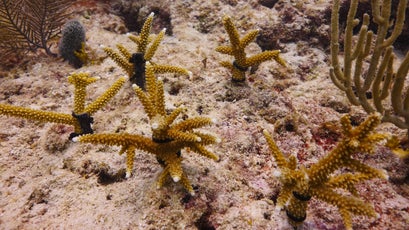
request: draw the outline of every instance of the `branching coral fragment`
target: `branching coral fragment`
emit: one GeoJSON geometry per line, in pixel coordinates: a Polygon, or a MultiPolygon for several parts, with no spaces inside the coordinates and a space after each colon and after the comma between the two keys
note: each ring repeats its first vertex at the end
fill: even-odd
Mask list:
{"type": "Polygon", "coordinates": [[[127,78],[123,77],[119,78],[115,83],[93,102],[86,106],[85,107],[86,87],[90,84],[94,82],[99,78],[91,77],[86,73],[74,73],[68,77],[68,82],[74,85],[74,111],[70,114],[39,110],[4,104],[0,104],[0,114],[44,122],[60,123],[74,126],[74,133],[71,132],[70,139],[81,134],[93,133],[91,126],[93,122],[92,115],[108,103],[109,100],[119,91],[127,78]]]}
{"type": "Polygon", "coordinates": [[[136,85],[134,85],[134,89],[144,108],[150,120],[152,135],[150,139],[141,135],[124,133],[116,134],[93,134],[83,135],[74,139],[77,141],[98,144],[121,146],[120,154],[127,153],[127,178],[132,174],[134,151],[137,149],[154,154],[164,169],[158,179],[157,185],[160,189],[168,175],[172,178],[174,182],[181,182],[185,189],[193,195],[194,191],[181,165],[183,159],[181,155],[181,150],[187,148],[204,156],[215,160],[219,160],[217,156],[205,148],[206,145],[217,143],[218,139],[212,135],[199,132],[194,130],[214,123],[210,118],[200,117],[191,118],[175,123],[175,120],[184,109],[179,107],[168,115],[165,109],[163,83],[155,78],[154,71],[154,66],[148,62],[146,64],[146,92],[136,85]]]}
{"type": "Polygon", "coordinates": [[[259,32],[258,30],[251,31],[245,35],[240,39],[238,31],[229,16],[223,16],[223,24],[228,34],[230,40],[231,46],[220,46],[216,48],[216,51],[225,54],[229,55],[234,56],[235,60],[232,62],[224,61],[220,62],[221,65],[231,70],[232,74],[232,81],[239,82],[245,81],[245,74],[249,67],[256,66],[268,60],[273,59],[281,65],[284,66],[286,65],[284,60],[279,56],[280,50],[265,51],[261,53],[248,57],[246,56],[245,49],[257,36],[259,32]]]}
{"type": "Polygon", "coordinates": [[[349,117],[345,116],[341,118],[342,130],[344,137],[334,149],[330,153],[308,168],[303,167],[297,168],[295,156],[292,156],[287,159],[277,146],[269,133],[264,130],[264,135],[270,148],[271,152],[277,163],[280,173],[279,178],[283,185],[277,201],[277,206],[285,208],[289,221],[293,226],[297,226],[305,220],[308,202],[313,196],[337,207],[343,219],[347,229],[352,229],[352,215],[363,215],[373,217],[377,216],[373,207],[362,200],[358,198],[358,193],[355,187],[356,183],[375,178],[380,178],[387,179],[386,173],[382,170],[373,168],[353,158],[352,155],[356,153],[373,153],[376,144],[386,140],[385,146],[396,148],[393,144],[394,137],[387,134],[374,133],[374,130],[380,122],[380,118],[379,114],[372,114],[362,123],[357,128],[352,128],[349,117]],[[339,168],[348,168],[355,172],[335,175],[332,174],[339,168]],[[350,192],[353,196],[348,196],[337,192],[338,189],[343,189],[350,192]]]}
{"type": "MultiPolygon", "coordinates": [[[[123,46],[119,44],[117,46],[119,53],[108,47],[105,47],[104,50],[110,58],[120,66],[129,76],[131,82],[137,85],[145,91],[145,74],[146,62],[150,62],[158,48],[165,34],[166,29],[164,29],[153,39],[150,33],[154,14],[152,12],[145,22],[142,28],[139,36],[129,35],[130,40],[137,44],[137,51],[134,53],[132,53],[123,46]],[[151,43],[150,47],[148,45],[151,43]]],[[[177,66],[154,64],[152,63],[154,73],[175,73],[185,75],[190,75],[191,73],[185,69],[177,66]]]]}

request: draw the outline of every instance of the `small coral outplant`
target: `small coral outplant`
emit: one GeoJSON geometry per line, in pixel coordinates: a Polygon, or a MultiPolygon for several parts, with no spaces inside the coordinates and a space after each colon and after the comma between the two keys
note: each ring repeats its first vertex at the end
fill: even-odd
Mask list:
{"type": "Polygon", "coordinates": [[[68,82],[74,85],[75,89],[74,94],[74,111],[70,114],[40,110],[4,104],[0,104],[0,114],[44,122],[59,123],[74,126],[74,132],[70,134],[70,139],[81,134],[93,133],[91,125],[93,123],[93,119],[92,115],[106,105],[113,96],[119,91],[127,79],[124,77],[119,78],[116,82],[94,101],[86,106],[85,107],[86,87],[99,79],[95,77],[90,77],[88,73],[74,73],[68,77],[68,82]]]}
{"type": "Polygon", "coordinates": [[[176,182],[180,181],[187,191],[193,195],[194,191],[185,173],[182,168],[182,159],[181,151],[186,148],[203,156],[216,160],[218,160],[217,156],[205,148],[206,145],[217,143],[219,139],[212,135],[194,130],[213,123],[212,119],[204,117],[199,117],[189,118],[179,122],[174,121],[185,109],[180,107],[174,110],[168,115],[165,109],[165,100],[164,95],[163,82],[155,78],[155,67],[147,61],[146,66],[146,91],[134,84],[134,88],[136,93],[144,108],[144,109],[150,120],[152,136],[148,137],[136,134],[122,133],[94,134],[86,134],[75,138],[73,140],[85,143],[104,144],[114,146],[121,146],[120,154],[126,153],[127,157],[127,177],[131,176],[135,151],[138,149],[155,155],[158,161],[164,169],[158,178],[157,187],[162,187],[168,175],[176,182]]]}
{"type": "Polygon", "coordinates": [[[163,29],[154,39],[150,34],[154,15],[152,12],[144,23],[139,36],[129,35],[129,39],[137,44],[137,52],[132,53],[126,49],[123,45],[119,44],[117,46],[119,53],[108,47],[105,47],[104,50],[112,60],[118,64],[128,75],[132,83],[137,85],[141,88],[145,90],[145,86],[146,82],[145,77],[146,62],[151,62],[154,73],[176,73],[184,75],[190,75],[191,73],[185,69],[177,66],[154,64],[151,60],[158,48],[165,34],[166,29],[163,29]],[[147,46],[151,43],[151,46],[147,46]]]}
{"type": "Polygon", "coordinates": [[[366,180],[377,178],[387,179],[386,171],[373,168],[354,158],[353,154],[373,153],[376,144],[383,141],[387,141],[385,145],[393,150],[398,150],[397,144],[394,137],[388,134],[375,133],[374,130],[381,120],[380,114],[372,114],[356,128],[352,127],[349,117],[345,116],[341,118],[342,130],[344,137],[330,153],[308,168],[302,166],[298,168],[295,156],[286,157],[278,148],[270,134],[264,130],[264,135],[274,158],[280,171],[277,175],[281,182],[282,186],[277,202],[278,209],[284,207],[290,223],[295,227],[301,224],[306,218],[306,210],[310,199],[314,197],[337,207],[343,219],[346,229],[352,229],[352,215],[363,215],[371,217],[377,216],[373,206],[360,199],[355,185],[366,180]],[[348,168],[354,172],[343,173],[339,174],[332,174],[337,170],[343,168],[348,168]],[[351,194],[349,196],[339,192],[339,188],[351,194]]]}
{"type": "Polygon", "coordinates": [[[229,16],[223,16],[223,24],[228,34],[230,40],[231,46],[220,46],[216,48],[216,51],[221,53],[230,55],[234,57],[233,62],[225,61],[220,62],[221,65],[229,69],[232,73],[232,82],[245,82],[245,77],[246,71],[251,67],[256,66],[268,60],[273,59],[282,66],[286,65],[284,60],[279,56],[280,52],[279,50],[273,50],[265,51],[247,58],[246,54],[245,49],[257,36],[259,32],[258,30],[254,30],[249,32],[241,38],[240,37],[238,31],[229,16]]]}

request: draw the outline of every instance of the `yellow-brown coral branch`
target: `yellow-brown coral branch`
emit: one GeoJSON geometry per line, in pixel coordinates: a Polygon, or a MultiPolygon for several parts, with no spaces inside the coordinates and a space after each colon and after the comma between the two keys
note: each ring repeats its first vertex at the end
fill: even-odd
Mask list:
{"type": "Polygon", "coordinates": [[[255,66],[259,64],[268,60],[273,59],[281,65],[285,66],[284,60],[279,57],[279,50],[265,51],[259,54],[257,54],[249,58],[246,57],[245,48],[255,39],[259,32],[258,30],[251,31],[245,35],[240,39],[239,34],[230,17],[224,16],[222,20],[225,29],[228,34],[231,46],[220,46],[216,48],[217,52],[234,56],[234,59],[232,63],[224,61],[220,62],[221,65],[227,68],[231,71],[232,75],[232,81],[239,82],[245,81],[245,73],[249,67],[255,66]]]}
{"type": "Polygon", "coordinates": [[[85,104],[86,91],[86,87],[90,84],[93,83],[99,79],[95,77],[90,77],[89,74],[85,73],[75,73],[69,76],[68,77],[68,82],[75,86],[74,97],[74,113],[79,114],[83,113],[85,104]]]}
{"type": "Polygon", "coordinates": [[[0,104],[0,114],[11,116],[18,117],[26,119],[39,121],[42,122],[49,122],[65,124],[70,125],[76,125],[77,123],[75,119],[71,114],[67,114],[55,112],[38,110],[16,106],[3,104],[0,104]]]}
{"type": "Polygon", "coordinates": [[[94,101],[85,107],[84,112],[89,114],[91,115],[93,114],[107,104],[112,98],[112,97],[116,95],[123,85],[125,83],[126,79],[125,77],[121,77],[109,88],[99,97],[94,101]]]}
{"type": "Polygon", "coordinates": [[[383,134],[374,133],[374,129],[380,122],[380,118],[379,114],[372,114],[356,128],[352,127],[348,116],[345,116],[341,119],[342,129],[344,137],[332,151],[316,163],[307,168],[301,167],[298,170],[295,166],[295,160],[286,159],[282,152],[278,148],[268,131],[264,131],[264,135],[281,172],[276,174],[283,184],[282,189],[277,200],[277,205],[285,208],[289,221],[294,227],[303,222],[306,217],[306,211],[308,202],[313,196],[335,206],[338,208],[347,229],[352,229],[352,215],[363,215],[371,217],[376,216],[374,208],[362,200],[358,198],[358,193],[354,186],[356,183],[375,178],[387,178],[386,173],[382,170],[373,168],[351,157],[355,153],[369,153],[373,152],[374,145],[384,140],[388,140],[385,146],[391,146],[396,147],[391,136],[383,134]],[[333,175],[334,171],[343,167],[348,168],[356,173],[350,173],[333,175]],[[347,196],[336,191],[336,190],[343,189],[350,192],[353,196],[347,196]]]}
{"type": "MultiPolygon", "coordinates": [[[[107,47],[105,47],[104,50],[107,54],[114,62],[118,64],[118,66],[124,70],[128,75],[128,76],[132,76],[134,72],[134,70],[133,65],[129,62],[129,58],[127,59],[120,56],[120,54],[119,54],[112,49],[107,47]]],[[[125,51],[120,51],[123,52],[125,51]]]]}

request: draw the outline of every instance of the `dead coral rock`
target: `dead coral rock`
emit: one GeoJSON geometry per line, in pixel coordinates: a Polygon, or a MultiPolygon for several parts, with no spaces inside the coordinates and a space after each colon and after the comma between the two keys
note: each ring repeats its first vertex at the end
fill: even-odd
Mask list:
{"type": "Polygon", "coordinates": [[[261,108],[257,111],[259,116],[260,116],[264,119],[270,124],[274,124],[280,120],[284,119],[288,114],[292,114],[294,111],[291,101],[291,100],[285,97],[281,96],[277,96],[273,98],[273,101],[263,108],[261,108]]]}
{"type": "Polygon", "coordinates": [[[126,176],[126,169],[124,168],[121,169],[116,172],[112,172],[112,170],[107,170],[106,168],[102,168],[99,171],[97,175],[98,177],[98,183],[105,185],[117,182],[121,182],[121,181],[125,180],[126,176]]]}
{"type": "Polygon", "coordinates": [[[202,8],[204,9],[199,10],[197,15],[194,16],[196,20],[195,19],[196,22],[194,28],[200,32],[203,33],[207,33],[212,32],[213,29],[217,26],[219,22],[219,18],[216,15],[218,14],[211,8],[202,8]]]}
{"type": "Polygon", "coordinates": [[[86,161],[83,161],[81,166],[78,170],[79,173],[83,176],[87,178],[94,174],[97,175],[98,179],[98,183],[105,185],[117,182],[119,182],[125,179],[125,173],[126,175],[125,169],[122,169],[117,172],[113,172],[113,171],[107,164],[103,163],[101,163],[89,160],[84,160],[86,161]]]}
{"type": "Polygon", "coordinates": [[[112,183],[119,182],[124,180],[126,175],[126,169],[121,169],[116,172],[107,164],[94,161],[87,159],[80,162],[75,161],[73,158],[67,158],[63,160],[63,169],[67,169],[72,172],[80,174],[83,178],[89,178],[94,175],[98,177],[97,182],[103,185],[111,184],[112,183]]]}
{"type": "Polygon", "coordinates": [[[251,91],[252,89],[244,84],[245,83],[227,83],[225,87],[226,88],[225,95],[221,96],[218,100],[232,102],[241,100],[250,97],[248,96],[252,93],[251,91]]]}
{"type": "Polygon", "coordinates": [[[99,16],[99,19],[101,24],[105,30],[119,34],[124,34],[128,32],[129,32],[129,30],[124,23],[124,22],[119,16],[111,14],[107,15],[103,15],[99,16]]]}
{"type": "Polygon", "coordinates": [[[211,212],[204,212],[200,218],[195,222],[195,226],[200,230],[213,230],[217,228],[212,224],[212,222],[210,220],[211,212]]]}
{"type": "Polygon", "coordinates": [[[274,124],[275,131],[278,133],[283,133],[284,131],[289,132],[297,132],[299,123],[299,117],[296,115],[290,114],[279,120],[274,124]]]}
{"type": "Polygon", "coordinates": [[[43,188],[35,188],[29,197],[26,204],[28,209],[31,210],[34,205],[37,204],[43,203],[47,204],[48,202],[48,198],[50,191],[49,189],[43,188]]]}
{"type": "Polygon", "coordinates": [[[131,31],[140,31],[143,25],[145,20],[151,12],[155,13],[154,21],[152,26],[152,30],[154,33],[158,33],[164,28],[166,28],[166,34],[171,35],[173,34],[172,30],[171,17],[169,5],[166,1],[151,1],[145,0],[141,1],[125,0],[120,1],[116,1],[112,3],[112,8],[114,13],[122,17],[124,21],[126,27],[131,31]]]}
{"type": "Polygon", "coordinates": [[[170,83],[170,86],[168,91],[170,95],[178,95],[180,91],[184,86],[185,88],[185,84],[181,81],[174,81],[170,83]]]}
{"type": "Polygon", "coordinates": [[[222,0],[220,1],[231,6],[236,6],[238,4],[238,0],[222,0]]]}
{"type": "Polygon", "coordinates": [[[66,149],[69,143],[70,143],[69,138],[69,134],[73,132],[73,128],[62,124],[53,124],[40,139],[41,145],[45,150],[51,153],[60,152],[66,149]]]}
{"type": "Polygon", "coordinates": [[[260,32],[256,42],[263,50],[268,50],[283,49],[285,45],[281,44],[293,42],[306,41],[311,45],[320,46],[325,48],[329,46],[329,23],[330,17],[327,16],[322,8],[313,9],[312,7],[306,8],[282,1],[276,4],[274,8],[278,11],[277,21],[273,22],[268,20],[260,24],[260,32]]]}
{"type": "Polygon", "coordinates": [[[337,121],[330,121],[320,124],[320,126],[313,129],[311,131],[313,139],[317,145],[321,146],[325,151],[328,151],[334,147],[341,137],[341,133],[340,132],[341,128],[337,121]]]}
{"type": "Polygon", "coordinates": [[[14,81],[4,81],[6,82],[2,83],[2,93],[0,97],[1,100],[5,100],[10,98],[11,97],[22,94],[22,92],[24,85],[23,83],[19,83],[14,81]]]}
{"type": "Polygon", "coordinates": [[[196,19],[192,22],[194,23],[194,28],[198,31],[202,33],[210,33],[220,25],[220,17],[219,13],[222,8],[221,9],[221,4],[215,4],[210,1],[204,1],[203,3],[199,5],[197,9],[191,12],[189,17],[196,19]]]}
{"type": "Polygon", "coordinates": [[[339,100],[335,97],[328,96],[324,96],[320,102],[320,105],[324,107],[328,107],[331,108],[340,113],[349,113],[351,110],[351,108],[347,101],[343,100],[339,100]]]}

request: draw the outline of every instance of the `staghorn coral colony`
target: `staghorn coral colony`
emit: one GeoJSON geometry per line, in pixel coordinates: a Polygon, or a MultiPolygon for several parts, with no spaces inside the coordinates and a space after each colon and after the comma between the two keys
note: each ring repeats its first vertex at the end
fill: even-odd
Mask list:
{"type": "MultiPolygon", "coordinates": [[[[339,21],[341,1],[335,0],[332,7],[331,28],[331,59],[329,75],[334,85],[344,92],[352,105],[361,105],[368,116],[358,113],[342,116],[337,124],[321,123],[318,129],[312,127],[300,145],[294,141],[307,126],[302,112],[312,111],[295,108],[279,94],[288,83],[287,74],[294,74],[292,61],[279,50],[266,50],[259,52],[259,47],[253,43],[261,30],[252,30],[243,36],[233,22],[235,18],[246,31],[249,26],[237,17],[223,16],[219,23],[224,26],[228,39],[221,38],[217,48],[209,47],[214,51],[232,56],[235,60],[218,62],[230,72],[217,72],[231,77],[231,82],[247,82],[243,84],[224,83],[223,87],[234,91],[234,99],[230,100],[231,95],[220,93],[216,100],[226,102],[217,114],[204,106],[212,100],[212,87],[220,87],[222,75],[208,87],[193,85],[203,80],[194,75],[217,66],[207,66],[207,59],[218,54],[208,54],[202,61],[203,66],[192,71],[169,63],[159,65],[153,60],[155,53],[160,64],[170,48],[163,29],[157,34],[150,33],[156,15],[151,12],[142,25],[139,35],[127,34],[127,38],[138,47],[132,52],[125,44],[116,44],[117,51],[104,44],[102,50],[127,76],[112,80],[90,77],[99,74],[84,72],[72,73],[66,79],[74,88],[71,111],[62,112],[19,105],[12,99],[0,104],[0,114],[35,121],[34,126],[54,122],[53,130],[63,134],[66,126],[69,131],[68,139],[72,141],[67,149],[79,148],[82,156],[95,156],[93,152],[113,152],[118,148],[119,155],[126,154],[126,168],[123,176],[131,182],[141,176],[149,179],[156,175],[156,188],[163,188],[169,178],[179,183],[189,193],[182,195],[181,204],[167,197],[181,196],[177,186],[167,186],[156,194],[147,186],[142,184],[130,194],[112,186],[106,200],[116,199],[115,195],[125,193],[129,197],[116,202],[117,207],[127,199],[135,203],[150,199],[142,212],[164,212],[161,221],[174,218],[169,212],[176,208],[182,211],[193,207],[197,212],[191,211],[194,224],[180,222],[176,225],[162,224],[152,216],[137,217],[137,223],[128,225],[129,228],[189,228],[205,229],[254,228],[289,229],[364,228],[376,224],[384,214],[380,206],[383,200],[377,198],[367,186],[368,180],[387,185],[392,180],[389,174],[397,169],[389,169],[379,151],[403,165],[408,154],[398,130],[388,127],[386,132],[378,131],[382,122],[390,122],[402,129],[407,129],[407,93],[403,90],[409,67],[407,54],[398,65],[398,70],[394,72],[394,55],[392,46],[403,29],[407,2],[400,0],[393,21],[391,11],[392,1],[371,1],[373,22],[377,27],[377,33],[369,31],[370,16],[365,13],[357,37],[352,30],[360,23],[356,16],[358,1],[352,0],[349,6],[343,44],[341,53],[339,21]],[[190,101],[176,96],[189,88],[176,84],[181,79],[193,80],[190,101]],[[112,84],[93,101],[88,103],[87,94],[96,95],[100,87],[91,87],[101,80],[112,84]],[[338,211],[328,211],[332,216],[320,219],[315,206],[325,207],[328,203],[338,211]],[[254,206],[249,207],[237,202],[249,193],[256,197],[254,206]],[[227,218],[235,212],[247,213],[232,219],[246,225],[238,225],[219,219],[218,214],[227,218]],[[230,196],[235,198],[227,199],[230,207],[245,207],[236,211],[216,203],[230,196]],[[274,101],[292,109],[283,113],[278,106],[269,110],[274,101]],[[254,207],[266,209],[261,217],[256,217],[254,207]],[[263,117],[267,122],[252,126],[256,117],[263,117]],[[265,82],[272,79],[270,75],[277,81],[283,81],[281,86],[265,82]],[[338,218],[343,223],[332,225],[324,222],[337,222],[330,218],[338,218]],[[356,216],[370,217],[355,224],[356,216]],[[165,52],[158,48],[165,39],[165,52]],[[284,215],[288,224],[278,224],[284,215]],[[224,117],[230,120],[217,121],[214,117],[224,117]],[[271,124],[275,125],[274,134],[270,134],[271,124]],[[119,125],[114,129],[103,130],[112,125],[119,125]],[[258,76],[247,78],[249,67],[251,74],[258,76]],[[132,89],[124,83],[129,80],[132,84],[132,89]],[[290,148],[283,145],[285,141],[290,142],[290,148]],[[204,99],[194,95],[208,95],[204,99]],[[242,106],[235,110],[235,102],[242,106]],[[383,100],[391,98],[390,105],[383,100]],[[213,163],[207,162],[207,158],[214,159],[213,163]],[[198,103],[196,110],[190,105],[198,103]],[[119,110],[125,114],[115,115],[119,110]],[[368,98],[369,89],[373,98],[368,98]],[[253,156],[258,160],[248,161],[253,156]],[[155,173],[157,165],[161,170],[155,173]]],[[[110,174],[107,162],[86,161],[80,166],[74,166],[72,158],[64,160],[63,168],[84,175],[95,173],[103,185],[122,180],[122,170],[110,174]]],[[[54,184],[48,184],[30,195],[25,212],[30,213],[37,204],[53,203],[50,194],[54,184]]],[[[82,34],[70,55],[70,63],[79,68],[73,61],[85,57],[85,35],[82,34]]],[[[290,23],[293,16],[285,4],[273,2],[268,7],[281,9],[288,14],[285,20],[290,23]]],[[[106,159],[118,159],[107,153],[106,159]]],[[[304,6],[295,4],[293,10],[304,6]]],[[[399,183],[408,185],[405,178],[399,183]]],[[[404,188],[401,194],[409,194],[404,188]]],[[[233,6],[236,1],[227,1],[233,6]]],[[[69,43],[63,36],[62,42],[69,43]]],[[[115,66],[108,71],[115,72],[115,66]]],[[[44,142],[56,141],[51,138],[44,142]]],[[[0,208],[6,205],[1,201],[0,208]]]]}
{"type": "Polygon", "coordinates": [[[386,145],[392,146],[388,143],[393,142],[393,137],[385,134],[375,133],[373,131],[380,122],[380,114],[375,114],[370,116],[356,128],[352,127],[349,117],[345,116],[341,118],[342,132],[344,137],[330,153],[308,168],[303,167],[297,168],[296,158],[292,155],[287,159],[277,146],[269,133],[265,129],[264,133],[272,153],[281,172],[276,174],[282,183],[283,187],[277,200],[277,208],[284,208],[291,224],[295,227],[301,224],[306,218],[306,211],[308,202],[313,196],[337,207],[344,221],[345,227],[352,230],[352,215],[364,215],[373,217],[377,216],[373,207],[358,198],[359,195],[355,187],[355,184],[368,179],[377,178],[388,179],[387,175],[385,171],[373,168],[351,157],[356,153],[374,153],[375,144],[387,139],[386,145]],[[348,168],[356,172],[353,173],[346,173],[338,175],[332,175],[338,168],[348,168]],[[336,192],[336,189],[344,189],[353,194],[348,196],[336,192]]]}
{"type": "Polygon", "coordinates": [[[117,46],[119,53],[107,47],[103,49],[108,55],[111,58],[123,69],[127,72],[131,82],[136,85],[145,90],[146,78],[145,74],[146,70],[146,62],[152,62],[152,70],[156,73],[177,73],[182,74],[189,75],[189,73],[186,69],[179,67],[175,66],[154,64],[151,59],[152,59],[162,40],[165,33],[166,29],[164,29],[153,39],[150,32],[151,32],[152,23],[154,14],[152,12],[145,22],[142,28],[139,36],[129,35],[129,39],[137,44],[137,51],[134,53],[129,52],[125,47],[119,44],[117,46]],[[151,43],[149,47],[148,46],[151,40],[151,43]]]}
{"type": "Polygon", "coordinates": [[[257,66],[263,62],[268,60],[273,59],[281,65],[285,66],[285,61],[279,57],[280,50],[264,51],[251,57],[247,57],[245,49],[257,36],[259,32],[258,30],[251,31],[249,32],[241,38],[239,37],[239,33],[237,29],[229,16],[223,16],[223,24],[228,34],[231,45],[229,46],[220,46],[216,48],[216,51],[221,53],[230,55],[235,58],[232,62],[224,61],[220,62],[221,65],[227,68],[231,71],[232,75],[232,82],[242,82],[246,80],[245,75],[249,68],[257,66]]]}
{"type": "Polygon", "coordinates": [[[176,182],[180,181],[190,194],[194,196],[194,191],[186,175],[183,171],[181,164],[182,159],[181,150],[187,148],[211,159],[218,160],[217,156],[205,148],[205,145],[213,144],[219,141],[215,136],[193,130],[213,123],[211,119],[202,117],[190,118],[174,124],[175,119],[183,112],[184,108],[177,108],[169,114],[166,114],[164,97],[163,84],[161,81],[157,80],[154,74],[154,67],[147,61],[146,72],[146,93],[140,86],[134,85],[135,92],[142,103],[147,114],[151,122],[152,138],[147,138],[140,135],[134,135],[125,133],[121,134],[98,134],[82,135],[74,139],[81,142],[122,146],[119,154],[127,153],[127,178],[131,175],[135,153],[134,152],[138,149],[155,155],[158,161],[164,168],[158,179],[157,186],[160,189],[168,175],[176,182]]]}

